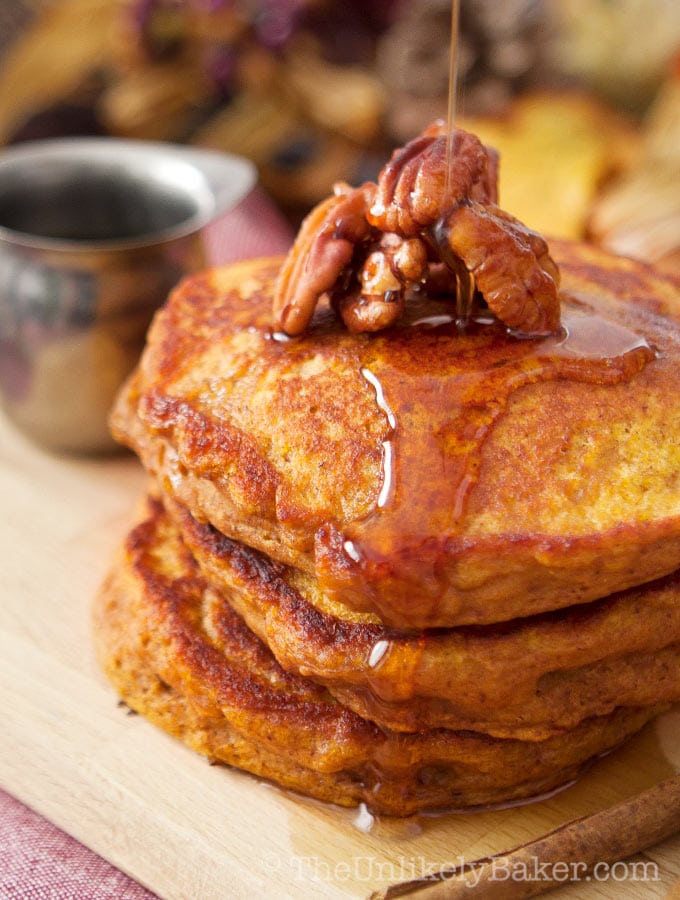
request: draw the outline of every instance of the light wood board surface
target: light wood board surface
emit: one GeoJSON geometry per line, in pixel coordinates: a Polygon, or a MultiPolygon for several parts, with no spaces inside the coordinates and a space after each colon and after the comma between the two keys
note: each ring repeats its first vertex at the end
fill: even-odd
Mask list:
{"type": "MultiPolygon", "coordinates": [[[[3,719],[0,743],[0,785],[167,900],[237,900],[241,898],[361,898],[390,883],[417,877],[446,865],[504,850],[537,836],[567,820],[606,807],[680,770],[680,710],[671,711],[623,748],[597,763],[578,783],[555,797],[520,808],[368,824],[365,813],[330,808],[291,796],[246,775],[209,764],[137,716],[127,716],[96,666],[90,641],[90,604],[116,547],[125,534],[145,480],[138,463],[129,456],[90,461],[52,456],[31,445],[0,416],[0,701],[3,719]]],[[[615,870],[607,882],[596,879],[558,888],[555,900],[610,898],[650,898],[674,896],[680,885],[680,837],[669,840],[615,870]]]]}

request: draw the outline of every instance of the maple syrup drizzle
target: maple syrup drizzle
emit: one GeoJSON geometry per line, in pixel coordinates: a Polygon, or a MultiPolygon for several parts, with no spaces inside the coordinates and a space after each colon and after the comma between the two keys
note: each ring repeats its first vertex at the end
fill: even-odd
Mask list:
{"type": "MultiPolygon", "coordinates": [[[[393,475],[394,445],[392,439],[382,441],[383,456],[382,461],[382,484],[377,500],[377,507],[382,508],[390,502],[392,495],[394,483],[393,475]]],[[[376,401],[379,408],[385,415],[392,433],[396,427],[396,418],[392,410],[385,400],[382,386],[369,369],[363,368],[360,373],[372,386],[376,393],[376,401]]],[[[354,554],[354,548],[350,545],[346,550],[350,555],[354,554]]],[[[360,561],[360,557],[356,561],[360,561]]]]}
{"type": "MultiPolygon", "coordinates": [[[[443,541],[457,533],[480,468],[483,444],[517,389],[534,383],[564,380],[603,385],[625,382],[642,369],[656,355],[644,338],[621,325],[601,317],[576,302],[563,304],[562,328],[557,335],[538,338],[513,337],[499,321],[490,324],[487,314],[471,320],[464,330],[446,316],[423,317],[389,335],[377,335],[369,345],[360,373],[374,391],[377,405],[386,421],[380,484],[376,486],[376,503],[369,515],[344,529],[343,542],[347,562],[366,591],[373,597],[372,582],[386,580],[400,594],[417,589],[420,596],[432,596],[433,608],[442,591],[437,572],[443,541]]],[[[332,573],[319,573],[326,589],[333,594],[335,587],[332,573]]],[[[389,654],[374,648],[373,668],[389,654]]]]}

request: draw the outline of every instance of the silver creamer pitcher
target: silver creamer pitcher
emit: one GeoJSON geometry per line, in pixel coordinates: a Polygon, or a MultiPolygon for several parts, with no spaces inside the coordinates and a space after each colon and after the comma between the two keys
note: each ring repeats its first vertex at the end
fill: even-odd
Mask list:
{"type": "Polygon", "coordinates": [[[103,138],[54,140],[18,145],[0,154],[0,395],[6,415],[35,441],[53,450],[73,452],[102,452],[113,447],[106,420],[116,391],[137,360],[152,316],[181,277],[208,264],[204,240],[204,229],[243,199],[253,187],[257,176],[251,163],[238,157],[174,145],[103,138]]]}

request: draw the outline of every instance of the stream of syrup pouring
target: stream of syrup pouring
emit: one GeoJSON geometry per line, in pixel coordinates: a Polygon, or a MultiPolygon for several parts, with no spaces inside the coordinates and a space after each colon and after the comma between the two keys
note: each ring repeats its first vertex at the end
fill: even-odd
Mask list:
{"type": "MultiPolygon", "coordinates": [[[[449,66],[448,105],[447,114],[447,136],[445,166],[444,198],[448,197],[450,192],[453,163],[456,127],[455,123],[458,98],[458,76],[459,60],[458,49],[460,22],[460,0],[452,0],[449,66]]],[[[463,266],[458,266],[455,273],[456,285],[456,317],[459,324],[464,328],[467,323],[472,311],[474,288],[474,281],[463,266]]]]}
{"type": "Polygon", "coordinates": [[[449,191],[453,153],[455,129],[455,119],[457,102],[458,80],[458,44],[460,8],[460,0],[452,0],[450,49],[449,68],[448,107],[447,116],[447,138],[446,161],[445,196],[447,196],[449,191]]]}

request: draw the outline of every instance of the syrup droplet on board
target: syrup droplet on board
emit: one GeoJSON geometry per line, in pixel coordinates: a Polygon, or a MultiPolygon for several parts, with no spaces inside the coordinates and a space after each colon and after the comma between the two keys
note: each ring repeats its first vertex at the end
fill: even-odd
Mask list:
{"type": "Polygon", "coordinates": [[[365,803],[360,803],[353,822],[355,828],[364,833],[370,833],[374,826],[376,819],[375,815],[371,813],[365,803]]]}
{"type": "MultiPolygon", "coordinates": [[[[563,304],[562,329],[555,335],[538,338],[511,336],[501,322],[489,323],[487,314],[471,320],[462,331],[450,315],[420,317],[387,335],[377,335],[368,347],[360,373],[370,385],[387,427],[382,446],[381,479],[372,513],[343,530],[343,544],[352,576],[380,607],[382,603],[371,585],[382,581],[381,596],[390,595],[384,589],[387,578],[391,590],[431,597],[433,609],[443,589],[437,576],[443,541],[458,532],[468,496],[478,477],[484,441],[517,389],[539,382],[564,380],[603,385],[628,380],[655,356],[645,339],[623,326],[594,314],[576,302],[563,304]]],[[[329,594],[335,589],[332,573],[319,573],[329,594]]]]}

